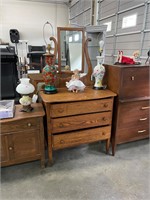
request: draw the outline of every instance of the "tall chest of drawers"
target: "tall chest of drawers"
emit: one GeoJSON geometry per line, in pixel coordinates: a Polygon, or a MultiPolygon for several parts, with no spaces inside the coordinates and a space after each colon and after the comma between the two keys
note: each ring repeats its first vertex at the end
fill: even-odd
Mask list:
{"type": "Polygon", "coordinates": [[[51,95],[46,95],[41,90],[40,95],[46,110],[47,124],[48,148],[49,164],[52,164],[53,160],[53,155],[52,157],[53,150],[56,150],[93,142],[101,140],[106,140],[106,152],[108,152],[110,142],[111,132],[112,115],[113,109],[113,99],[116,94],[111,91],[107,90],[103,90],[99,91],[91,88],[86,87],[85,91],[77,93],[68,92],[66,88],[59,88],[57,94],[51,95]]]}
{"type": "Polygon", "coordinates": [[[115,98],[114,107],[114,115],[112,129],[112,148],[113,156],[115,153],[117,143],[118,144],[143,139],[149,137],[149,115],[150,107],[149,102],[150,98],[149,93],[149,74],[150,66],[123,65],[105,65],[106,71],[106,83],[109,89],[117,93],[117,97],[115,98]]]}

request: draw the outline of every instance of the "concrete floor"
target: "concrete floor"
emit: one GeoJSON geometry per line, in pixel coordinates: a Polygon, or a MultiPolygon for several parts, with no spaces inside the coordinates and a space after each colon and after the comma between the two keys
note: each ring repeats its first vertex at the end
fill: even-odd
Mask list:
{"type": "Polygon", "coordinates": [[[40,162],[36,161],[24,164],[13,166],[5,167],[1,169],[1,199],[4,200],[57,200],[150,200],[150,184],[149,180],[150,176],[150,168],[149,139],[139,141],[120,145],[117,146],[117,151],[115,156],[107,155],[104,152],[104,143],[97,143],[54,152],[54,158],[55,162],[52,167],[47,167],[43,170],[40,169],[40,162]]]}

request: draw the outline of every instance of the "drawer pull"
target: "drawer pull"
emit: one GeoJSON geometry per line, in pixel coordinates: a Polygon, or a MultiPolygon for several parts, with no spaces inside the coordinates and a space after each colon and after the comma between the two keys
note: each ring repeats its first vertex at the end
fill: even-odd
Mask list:
{"type": "Polygon", "coordinates": [[[146,106],[148,107],[144,107],[140,108],[143,110],[148,109],[150,109],[150,106],[146,106]]]}
{"type": "Polygon", "coordinates": [[[140,130],[142,131],[138,131],[138,133],[143,133],[147,131],[145,130],[140,130]]]}
{"type": "Polygon", "coordinates": [[[61,122],[59,125],[60,128],[64,127],[64,126],[61,122]]]}
{"type": "Polygon", "coordinates": [[[102,132],[102,135],[105,135],[105,132],[102,132]]]}
{"type": "Polygon", "coordinates": [[[135,79],[135,77],[133,76],[131,76],[131,80],[134,81],[135,79]]]}
{"type": "Polygon", "coordinates": [[[109,106],[108,105],[106,102],[104,105],[105,108],[109,106]]]}
{"type": "Polygon", "coordinates": [[[61,113],[65,111],[63,109],[59,109],[58,112],[61,113]]]}
{"type": "Polygon", "coordinates": [[[10,147],[9,146],[9,150],[12,150],[14,148],[10,147]]]}
{"type": "Polygon", "coordinates": [[[27,126],[30,127],[33,125],[30,123],[28,123],[27,126]]]}
{"type": "Polygon", "coordinates": [[[103,121],[107,121],[107,118],[105,117],[102,118],[103,121]]]}
{"type": "Polygon", "coordinates": [[[146,118],[140,118],[140,121],[144,121],[148,119],[146,118]]]}
{"type": "Polygon", "coordinates": [[[64,144],[65,143],[64,140],[60,140],[60,144],[64,144]]]}

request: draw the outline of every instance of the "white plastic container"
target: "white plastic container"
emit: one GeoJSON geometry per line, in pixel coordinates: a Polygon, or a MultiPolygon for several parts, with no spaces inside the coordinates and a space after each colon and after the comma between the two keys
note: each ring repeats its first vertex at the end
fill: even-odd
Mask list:
{"type": "Polygon", "coordinates": [[[0,119],[9,118],[13,118],[14,116],[15,105],[14,100],[1,100],[0,103],[0,119]]]}

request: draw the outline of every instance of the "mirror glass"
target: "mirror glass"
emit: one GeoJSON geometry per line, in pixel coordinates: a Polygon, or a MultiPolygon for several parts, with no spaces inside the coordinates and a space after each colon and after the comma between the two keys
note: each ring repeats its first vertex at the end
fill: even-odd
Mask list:
{"type": "Polygon", "coordinates": [[[58,42],[58,61],[59,71],[73,71],[76,69],[77,69],[81,72],[83,72],[84,60],[84,53],[83,49],[84,39],[84,30],[83,28],[65,27],[59,27],[57,28],[58,42]]]}

